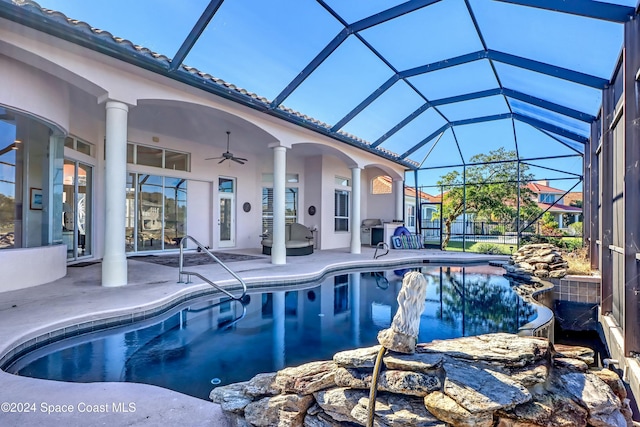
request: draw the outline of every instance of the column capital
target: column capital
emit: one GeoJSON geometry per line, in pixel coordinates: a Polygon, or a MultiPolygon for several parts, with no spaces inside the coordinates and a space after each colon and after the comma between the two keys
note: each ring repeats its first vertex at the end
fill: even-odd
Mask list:
{"type": "Polygon", "coordinates": [[[268,144],[268,148],[276,149],[279,148],[285,150],[290,148],[292,147],[284,145],[280,142],[275,142],[268,144]]]}
{"type": "Polygon", "coordinates": [[[105,109],[119,109],[124,111],[127,112],[129,111],[129,105],[125,103],[119,101],[111,100],[107,100],[105,104],[105,109]]]}

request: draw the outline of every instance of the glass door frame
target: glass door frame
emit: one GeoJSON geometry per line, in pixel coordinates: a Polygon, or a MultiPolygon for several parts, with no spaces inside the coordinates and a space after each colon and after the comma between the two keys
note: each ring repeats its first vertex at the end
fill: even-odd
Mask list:
{"type": "Polygon", "coordinates": [[[236,190],[237,182],[236,178],[223,176],[218,176],[217,219],[218,248],[230,248],[236,246],[236,190]],[[221,213],[223,199],[225,200],[229,200],[230,206],[229,225],[228,223],[229,231],[229,239],[223,241],[221,237],[222,235],[222,211],[221,213]],[[233,183],[231,192],[225,192],[220,190],[220,185],[222,180],[230,181],[233,183]]]}
{"type": "MultiPolygon", "coordinates": [[[[72,238],[72,247],[66,250],[73,255],[67,257],[67,262],[71,262],[83,259],[94,257],[93,245],[94,237],[93,222],[94,198],[93,198],[95,167],[96,166],[84,160],[80,160],[68,156],[64,156],[64,164],[68,164],[73,165],[73,192],[72,196],[73,200],[73,217],[71,221],[73,225],[72,238]],[[80,213],[78,208],[79,204],[79,171],[82,166],[91,172],[89,181],[85,186],[84,200],[85,222],[84,244],[85,246],[83,255],[79,255],[78,251],[81,246],[79,230],[80,231],[79,223],[80,213]]],[[[63,226],[66,225],[63,208],[63,226]]]]}

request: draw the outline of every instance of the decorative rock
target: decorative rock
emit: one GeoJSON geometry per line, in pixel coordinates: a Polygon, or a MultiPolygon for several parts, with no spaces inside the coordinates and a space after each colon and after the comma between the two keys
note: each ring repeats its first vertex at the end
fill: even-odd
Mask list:
{"type": "Polygon", "coordinates": [[[244,394],[252,397],[278,394],[282,392],[282,388],[276,387],[275,384],[276,373],[266,373],[264,374],[258,374],[251,379],[246,385],[244,389],[244,394]]]}
{"type": "Polygon", "coordinates": [[[520,337],[515,341],[512,334],[499,333],[470,337],[465,337],[452,340],[438,340],[431,343],[417,345],[417,352],[441,353],[456,358],[472,360],[482,360],[503,363],[507,366],[523,366],[527,364],[547,357],[549,346],[548,341],[534,337],[520,337]]]}
{"type": "MultiPolygon", "coordinates": [[[[447,427],[446,423],[433,416],[426,408],[422,398],[410,397],[401,398],[392,394],[381,393],[376,400],[375,405],[375,412],[374,425],[378,427],[406,426],[419,427],[447,427]]],[[[350,414],[362,425],[365,425],[368,417],[369,398],[361,398],[350,414]]]]}
{"type": "Polygon", "coordinates": [[[277,373],[275,380],[275,387],[283,391],[301,394],[311,394],[315,392],[335,385],[334,374],[337,365],[332,362],[321,361],[308,363],[297,367],[286,368],[277,373]]]}
{"type": "Polygon", "coordinates": [[[303,396],[292,394],[284,394],[265,398],[251,403],[245,407],[245,418],[251,425],[259,427],[290,427],[301,427],[307,410],[312,405],[314,400],[311,395],[303,396]]]}
{"type": "MultiPolygon", "coordinates": [[[[380,391],[386,391],[403,395],[424,396],[433,391],[438,390],[442,387],[440,380],[437,376],[414,372],[388,370],[379,373],[377,389],[380,391]]],[[[335,380],[337,386],[361,389],[370,389],[372,378],[372,372],[364,372],[353,369],[340,368],[336,371],[335,380]]]]}
{"type": "Polygon", "coordinates": [[[333,357],[333,360],[336,365],[341,367],[364,368],[374,368],[376,358],[381,346],[380,345],[371,347],[344,351],[336,353],[333,357]]]}
{"type": "Polygon", "coordinates": [[[351,411],[358,403],[360,399],[368,395],[368,392],[361,390],[354,390],[346,388],[336,388],[325,390],[314,393],[314,396],[318,404],[324,411],[328,415],[333,419],[339,422],[357,422],[351,415],[351,411]]]}
{"type": "Polygon", "coordinates": [[[444,355],[437,353],[417,353],[413,355],[406,355],[395,353],[388,353],[383,358],[383,363],[388,369],[405,370],[419,372],[430,373],[441,366],[444,359],[444,355]]]}
{"type": "Polygon", "coordinates": [[[588,365],[584,361],[576,359],[558,357],[554,359],[554,366],[558,368],[563,368],[579,372],[586,372],[588,369],[588,365]]]}
{"type": "Polygon", "coordinates": [[[451,358],[451,362],[445,362],[443,366],[446,376],[444,383],[443,392],[454,400],[461,406],[472,413],[492,411],[504,408],[508,409],[514,406],[531,400],[531,394],[524,386],[505,375],[491,369],[491,365],[478,363],[473,366],[451,358]]]}
{"type": "Polygon", "coordinates": [[[244,393],[245,385],[249,382],[241,382],[213,389],[209,396],[212,401],[221,405],[221,408],[225,411],[233,413],[242,413],[245,407],[252,402],[252,398],[245,395],[244,393]]]}
{"type": "Polygon", "coordinates": [[[517,406],[507,413],[500,411],[498,412],[500,419],[498,426],[505,427],[524,427],[537,426],[560,427],[585,427],[587,424],[587,410],[582,407],[568,396],[564,395],[536,394],[534,399],[536,400],[517,406]]]}
{"type": "Polygon", "coordinates": [[[609,369],[603,368],[604,369],[590,371],[595,375],[607,384],[611,388],[614,393],[621,401],[627,398],[627,392],[623,382],[620,378],[616,373],[609,369]]]}
{"type": "Polygon", "coordinates": [[[556,247],[547,243],[544,248],[537,245],[526,245],[522,247],[512,255],[510,265],[505,267],[508,276],[525,279],[529,276],[544,278],[548,277],[555,278],[560,278],[565,276],[567,271],[567,264],[563,259],[560,250],[556,247]]]}
{"type": "Polygon", "coordinates": [[[553,352],[554,358],[568,358],[577,359],[581,360],[589,365],[594,363],[594,356],[595,354],[593,350],[589,348],[580,346],[571,346],[559,344],[553,344],[553,352]]]}
{"type": "Polygon", "coordinates": [[[489,411],[485,412],[478,412],[473,414],[461,406],[455,401],[442,392],[434,392],[425,397],[424,403],[427,409],[438,418],[457,427],[491,427],[493,424],[493,412],[489,411]]]}
{"type": "MultiPolygon", "coordinates": [[[[468,337],[417,345],[419,352],[412,355],[389,352],[383,356],[383,369],[379,377],[374,423],[378,427],[413,426],[430,426],[569,427],[628,427],[633,425],[632,415],[622,382],[612,370],[588,371],[587,362],[593,361],[593,350],[583,347],[553,346],[543,339],[506,334],[490,334],[476,337],[468,337]]],[[[365,426],[368,415],[368,397],[375,357],[380,347],[338,353],[334,362],[314,362],[294,368],[287,368],[276,374],[259,374],[250,381],[216,388],[211,394],[212,399],[221,405],[233,427],[285,426],[312,427],[365,426]]]]}
{"type": "Polygon", "coordinates": [[[557,376],[554,380],[553,387],[562,389],[581,405],[587,408],[589,414],[587,420],[588,423],[596,427],[626,426],[626,422],[620,410],[622,404],[617,397],[604,381],[592,374],[588,373],[569,373],[557,376]]]}

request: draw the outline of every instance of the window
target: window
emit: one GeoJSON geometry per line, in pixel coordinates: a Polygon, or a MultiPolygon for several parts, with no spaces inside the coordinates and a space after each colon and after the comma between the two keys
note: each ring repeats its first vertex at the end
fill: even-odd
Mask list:
{"type": "MultiPolygon", "coordinates": [[[[263,188],[262,193],[262,226],[264,231],[272,232],[273,228],[273,188],[263,188]]],[[[285,223],[293,223],[297,222],[298,194],[298,189],[287,187],[285,190],[285,223]]]]}
{"type": "Polygon", "coordinates": [[[178,249],[181,238],[186,234],[187,204],[187,180],[180,178],[163,177],[153,175],[128,173],[126,207],[126,250],[136,252],[156,250],[178,249]]]}
{"type": "Polygon", "coordinates": [[[350,192],[345,190],[335,190],[335,231],[349,231],[349,196],[350,192]]]}
{"type": "Polygon", "coordinates": [[[127,148],[127,163],[183,171],[190,171],[190,154],[184,153],[168,150],[162,148],[150,147],[132,143],[128,143],[127,148]]]}
{"type": "MultiPolygon", "coordinates": [[[[287,173],[285,178],[287,183],[298,183],[299,181],[299,174],[289,173],[287,173]]],[[[273,174],[271,173],[263,173],[262,176],[262,182],[267,183],[273,183],[273,174]]]]}
{"type": "Polygon", "coordinates": [[[72,136],[69,136],[65,138],[64,146],[68,148],[72,149],[86,155],[94,157],[94,152],[93,145],[89,143],[80,140],[72,136]]]}
{"type": "Polygon", "coordinates": [[[415,227],[415,206],[413,206],[409,205],[408,207],[407,205],[407,226],[410,227],[415,227]]]}
{"type": "Polygon", "coordinates": [[[553,194],[540,194],[539,199],[540,202],[543,203],[548,203],[550,204],[555,202],[555,195],[553,194]]]}

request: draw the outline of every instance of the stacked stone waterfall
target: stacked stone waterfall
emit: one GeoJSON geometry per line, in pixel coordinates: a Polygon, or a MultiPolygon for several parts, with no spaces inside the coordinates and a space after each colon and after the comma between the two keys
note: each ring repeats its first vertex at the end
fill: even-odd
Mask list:
{"type": "MultiPolygon", "coordinates": [[[[384,355],[375,408],[374,427],[406,426],[507,427],[633,427],[632,416],[624,385],[616,373],[607,369],[590,369],[594,354],[589,348],[554,345],[543,339],[499,333],[417,344],[415,354],[403,354],[389,351],[384,355]]],[[[321,361],[284,369],[276,373],[260,374],[249,381],[216,388],[209,395],[213,401],[220,404],[234,427],[273,426],[313,427],[366,426],[369,392],[374,364],[380,346],[338,352],[331,361],[321,361]]]]}
{"type": "Polygon", "coordinates": [[[563,278],[567,273],[567,263],[563,258],[559,248],[551,244],[543,243],[541,244],[533,244],[522,246],[517,252],[513,254],[508,264],[504,266],[508,276],[526,279],[532,276],[540,278],[563,278]]]}

